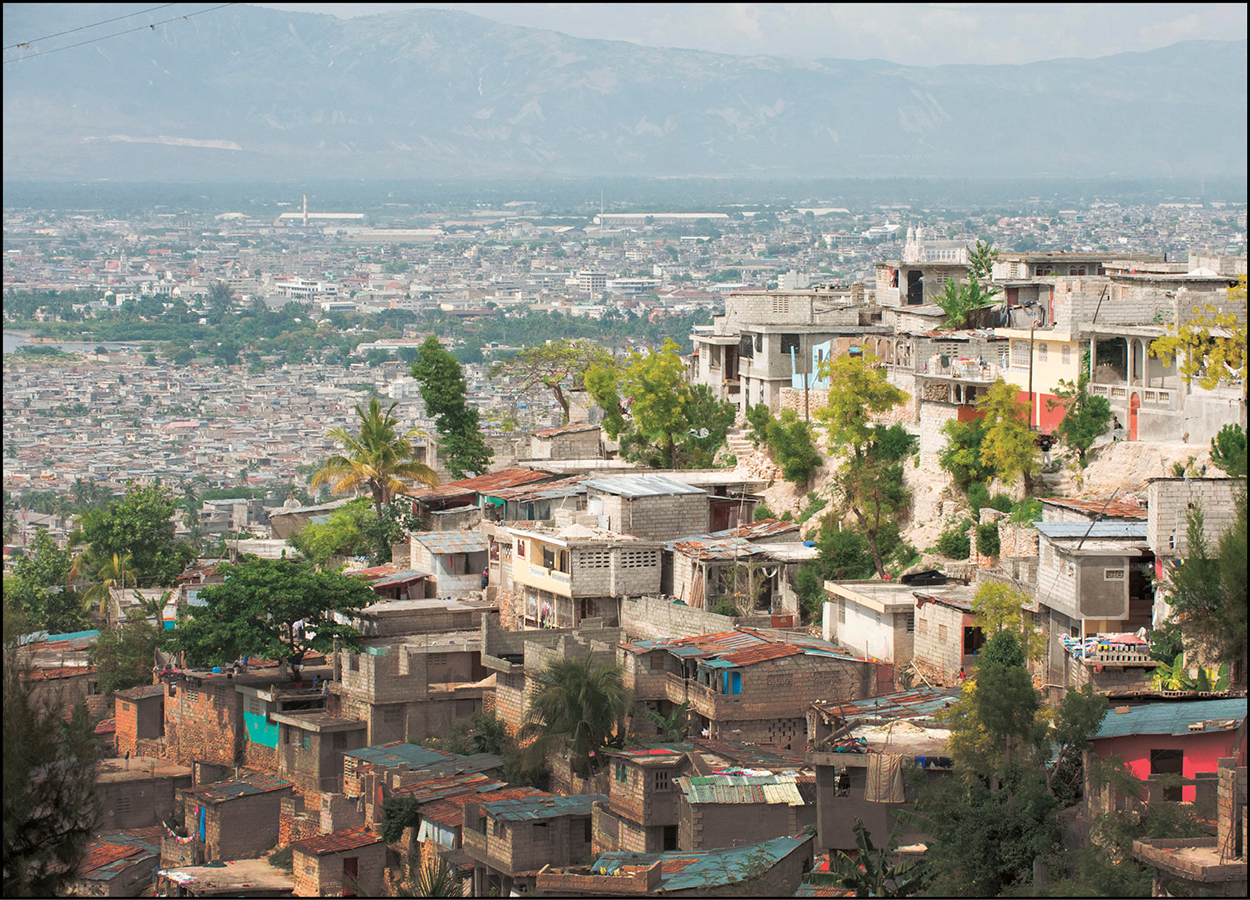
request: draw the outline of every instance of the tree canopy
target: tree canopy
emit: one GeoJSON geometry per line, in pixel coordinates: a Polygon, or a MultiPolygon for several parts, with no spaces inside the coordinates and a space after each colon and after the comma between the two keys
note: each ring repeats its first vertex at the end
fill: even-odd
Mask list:
{"type": "Polygon", "coordinates": [[[600,343],[585,338],[572,338],[551,341],[522,350],[509,359],[495,363],[489,372],[492,378],[503,375],[521,378],[520,390],[524,393],[539,385],[546,388],[561,407],[563,423],[570,421],[570,404],[565,390],[583,387],[586,372],[593,368],[611,364],[613,357],[600,343]]]}
{"type": "Polygon", "coordinates": [[[529,748],[531,759],[545,757],[552,749],[563,748],[570,750],[576,772],[584,775],[596,772],[601,758],[595,754],[604,747],[609,738],[623,732],[625,717],[632,709],[632,697],[622,680],[622,670],[618,664],[593,664],[590,659],[565,658],[554,661],[542,672],[530,701],[530,709],[520,735],[521,740],[535,739],[529,748]]]}
{"type": "Polygon", "coordinates": [[[343,648],[355,646],[360,632],[335,620],[333,613],[350,612],[373,604],[378,599],[366,582],[335,572],[317,572],[309,562],[286,559],[275,560],[246,557],[238,565],[222,564],[225,583],[205,587],[200,594],[206,605],[192,608],[190,618],[180,623],[169,640],[170,649],[183,652],[189,665],[213,666],[227,664],[239,657],[277,658],[291,665],[293,678],[307,651],[331,652],[336,636],[343,648]]]}
{"type": "Polygon", "coordinates": [[[328,436],[344,448],[344,453],[329,457],[312,479],[310,485],[314,490],[324,483],[331,483],[334,494],[343,494],[366,488],[371,493],[378,516],[396,494],[407,490],[406,478],[429,485],[437,484],[439,478],[430,467],[413,459],[415,454],[410,439],[416,428],[402,434],[396,433],[399,422],[392,414],[398,403],[393,403],[383,414],[378,398],[370,399],[367,411],[358,405],[355,409],[360,421],[358,434],[353,434],[343,427],[329,429],[328,436]]]}
{"type": "Polygon", "coordinates": [[[189,543],[176,539],[174,519],[178,506],[177,497],[167,488],[157,485],[143,486],[130,482],[123,497],[110,501],[103,509],[91,509],[83,515],[79,530],[73,540],[74,544],[86,543],[81,571],[91,573],[103,568],[115,554],[120,558],[129,557],[128,568],[138,586],[171,585],[195,555],[195,549],[189,543]]]}
{"type": "Polygon", "coordinates": [[[1029,422],[1028,404],[1018,402],[1018,387],[998,378],[976,406],[984,415],[986,430],[981,442],[981,460],[983,465],[991,469],[1006,482],[1019,475],[1023,478],[1026,494],[1031,486],[1031,475],[1037,469],[1039,453],[1029,422]]]}
{"type": "Polygon", "coordinates": [[[95,764],[98,758],[94,726],[84,702],[68,710],[57,698],[33,693],[28,663],[18,658],[16,637],[25,626],[21,614],[4,605],[3,724],[3,890],[4,896],[63,897],[75,880],[102,813],[96,791],[95,764]]]}
{"type": "Polygon", "coordinates": [[[436,336],[430,335],[419,348],[418,356],[411,365],[410,373],[419,383],[427,415],[434,418],[440,439],[440,449],[447,468],[454,478],[463,478],[467,474],[480,475],[488,470],[493,453],[483,440],[478,411],[467,404],[467,387],[461,364],[446,350],[436,336]]]}
{"type": "Polygon", "coordinates": [[[90,627],[90,621],[83,606],[81,595],[67,585],[72,564],[71,554],[57,547],[56,543],[45,531],[39,530],[27,552],[3,578],[3,591],[5,602],[24,617],[28,627],[56,634],[77,631],[90,627]]]}
{"type": "Polygon", "coordinates": [[[1089,375],[1082,371],[1076,384],[1065,380],[1060,380],[1053,399],[1047,400],[1048,408],[1052,410],[1061,405],[1066,405],[1064,417],[1054,431],[1067,446],[1078,454],[1079,466],[1084,467],[1087,452],[1097,438],[1105,432],[1112,419],[1113,415],[1109,400],[1104,397],[1090,395],[1088,391],[1089,375]]]}
{"type": "Polygon", "coordinates": [[[1228,288],[1228,307],[1207,304],[1197,307],[1189,318],[1169,327],[1169,333],[1151,343],[1150,353],[1169,365],[1179,357],[1179,373],[1188,385],[1195,377],[1203,388],[1210,390],[1222,384],[1240,387],[1244,398],[1246,392],[1247,364],[1247,322],[1245,316],[1247,293],[1247,277],[1242,275],[1237,286],[1228,288]]]}

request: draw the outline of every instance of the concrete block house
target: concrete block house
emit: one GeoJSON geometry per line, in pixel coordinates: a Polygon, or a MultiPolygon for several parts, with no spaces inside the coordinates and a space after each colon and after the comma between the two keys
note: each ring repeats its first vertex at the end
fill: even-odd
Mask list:
{"type": "Polygon", "coordinates": [[[380,836],[367,828],[357,827],[305,839],[291,845],[294,880],[294,897],[382,896],[386,846],[380,836]]]}
{"type": "Polygon", "coordinates": [[[806,744],[806,709],[817,699],[851,699],[873,695],[889,688],[893,669],[854,656],[836,645],[801,634],[740,626],[732,631],[673,640],[641,640],[620,644],[619,658],[624,668],[624,681],[639,701],[655,701],[662,716],[684,701],[691,701],[692,733],[715,739],[741,740],[793,748],[806,744]]]}
{"type": "Polygon", "coordinates": [[[278,842],[281,799],[293,796],[294,784],[268,775],[250,775],[182,791],[185,837],[193,838],[203,862],[261,857],[272,850],[278,842]]]}

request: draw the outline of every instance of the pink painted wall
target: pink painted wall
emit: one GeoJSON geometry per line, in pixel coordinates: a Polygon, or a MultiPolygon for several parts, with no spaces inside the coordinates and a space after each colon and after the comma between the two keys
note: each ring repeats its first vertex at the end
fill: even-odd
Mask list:
{"type": "MultiPolygon", "coordinates": [[[[1245,765],[1244,739],[1246,726],[1244,721],[1240,730],[1203,733],[1179,736],[1165,735],[1137,735],[1103,739],[1093,742],[1093,750],[1103,759],[1117,753],[1139,779],[1147,780],[1150,775],[1150,751],[1156,749],[1177,749],[1183,751],[1183,776],[1190,779],[1200,772],[1216,772],[1218,765],[1218,758],[1238,756],[1238,765],[1245,765]]],[[[1194,802],[1195,786],[1184,786],[1182,794],[1183,802],[1194,802]]],[[[1116,714],[1109,711],[1108,716],[1116,714]]]]}

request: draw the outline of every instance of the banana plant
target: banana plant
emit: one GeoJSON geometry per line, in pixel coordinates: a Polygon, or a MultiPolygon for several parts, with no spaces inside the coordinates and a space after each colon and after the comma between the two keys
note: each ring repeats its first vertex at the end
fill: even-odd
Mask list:
{"type": "Polygon", "coordinates": [[[1178,654],[1172,664],[1162,663],[1156,668],[1154,675],[1154,685],[1157,690],[1193,691],[1197,689],[1195,682],[1189,678],[1185,665],[1183,652],[1178,654]]]}

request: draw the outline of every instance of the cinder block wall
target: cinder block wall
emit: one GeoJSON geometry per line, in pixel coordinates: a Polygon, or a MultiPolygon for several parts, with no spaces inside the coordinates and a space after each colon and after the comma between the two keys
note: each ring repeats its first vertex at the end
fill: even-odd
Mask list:
{"type": "Polygon", "coordinates": [[[1203,533],[1209,548],[1213,549],[1219,537],[1234,524],[1236,516],[1235,497],[1238,483],[1232,479],[1198,478],[1168,478],[1151,481],[1147,490],[1148,503],[1147,540],[1156,555],[1169,558],[1183,558],[1189,555],[1186,514],[1193,508],[1201,508],[1204,520],[1203,533]]]}

